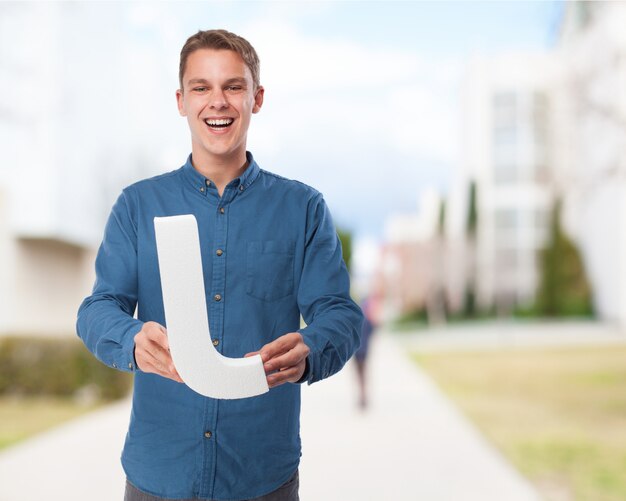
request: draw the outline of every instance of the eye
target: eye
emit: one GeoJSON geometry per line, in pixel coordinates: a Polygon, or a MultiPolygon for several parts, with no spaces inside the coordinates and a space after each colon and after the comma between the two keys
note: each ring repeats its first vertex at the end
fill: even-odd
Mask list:
{"type": "Polygon", "coordinates": [[[239,91],[243,88],[240,86],[235,85],[231,85],[226,87],[226,90],[233,91],[239,91]]]}
{"type": "Polygon", "coordinates": [[[207,89],[207,87],[203,87],[202,86],[198,87],[195,87],[191,90],[198,92],[205,92],[207,89]]]}

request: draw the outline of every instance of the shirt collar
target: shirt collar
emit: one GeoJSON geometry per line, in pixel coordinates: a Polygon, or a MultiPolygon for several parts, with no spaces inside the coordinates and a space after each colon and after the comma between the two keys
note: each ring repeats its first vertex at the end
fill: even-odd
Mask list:
{"type": "Polygon", "coordinates": [[[258,165],[254,159],[252,154],[248,151],[246,151],[246,155],[248,166],[242,175],[238,178],[241,186],[246,189],[254,182],[260,173],[260,169],[258,165]]]}
{"type": "MultiPolygon", "coordinates": [[[[207,178],[194,168],[192,164],[192,156],[190,153],[182,169],[183,175],[189,183],[193,186],[194,190],[199,191],[201,194],[206,195],[210,187],[215,188],[214,184],[207,178]]],[[[238,191],[244,191],[254,182],[260,173],[260,169],[253,156],[249,151],[246,151],[246,155],[248,166],[241,176],[234,179],[227,185],[238,187],[238,191]]]]}

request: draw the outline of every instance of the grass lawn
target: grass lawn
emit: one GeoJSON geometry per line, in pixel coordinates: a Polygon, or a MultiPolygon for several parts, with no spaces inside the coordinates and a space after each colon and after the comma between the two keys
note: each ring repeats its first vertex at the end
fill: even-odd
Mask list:
{"type": "Polygon", "coordinates": [[[534,348],[498,351],[414,353],[414,359],[458,405],[461,409],[537,487],[546,500],[626,501],[626,346],[603,346],[599,347],[534,348]]]}
{"type": "Polygon", "coordinates": [[[33,435],[55,426],[80,415],[95,409],[99,404],[85,405],[76,403],[72,398],[50,397],[26,397],[20,398],[1,396],[0,401],[0,450],[5,448],[33,435]]]}

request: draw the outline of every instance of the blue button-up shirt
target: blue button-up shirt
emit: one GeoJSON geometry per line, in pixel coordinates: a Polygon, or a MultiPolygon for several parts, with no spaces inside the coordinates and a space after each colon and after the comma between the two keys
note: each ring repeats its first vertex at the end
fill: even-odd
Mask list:
{"type": "Polygon", "coordinates": [[[211,335],[219,352],[228,357],[240,357],[289,332],[300,331],[310,350],[304,379],[310,384],[338,372],[358,347],[362,313],[349,296],[349,280],[337,235],[322,195],[310,187],[260,169],[248,152],[249,166],[242,175],[228,184],[220,198],[214,184],[192,167],[191,158],[178,170],[138,182],[124,189],[112,209],[96,259],[96,280],[92,295],[85,299],[78,310],[77,333],[91,352],[109,367],[134,372],[133,406],[121,462],[130,482],[145,492],[161,497],[236,500],[260,496],[272,491],[288,480],[298,467],[301,450],[299,432],[300,384],[283,384],[260,396],[236,400],[217,400],[200,395],[185,385],[151,373],[141,372],[134,358],[134,338],[146,320],[165,324],[153,222],[155,216],[194,214],[198,222],[206,298],[211,335]],[[300,329],[300,315],[308,326],[300,329]]]}

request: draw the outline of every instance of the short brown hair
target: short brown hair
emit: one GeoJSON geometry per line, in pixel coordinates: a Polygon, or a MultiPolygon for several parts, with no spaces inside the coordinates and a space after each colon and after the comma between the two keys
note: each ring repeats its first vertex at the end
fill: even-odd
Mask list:
{"type": "Polygon", "coordinates": [[[255,89],[259,87],[260,83],[260,62],[257,53],[251,44],[242,37],[228,31],[221,29],[213,30],[199,31],[188,38],[183,47],[180,54],[179,73],[179,81],[181,90],[183,90],[183,77],[186,67],[187,60],[190,54],[195,51],[201,49],[230,50],[235,52],[240,55],[246,65],[250,69],[255,89]]]}

